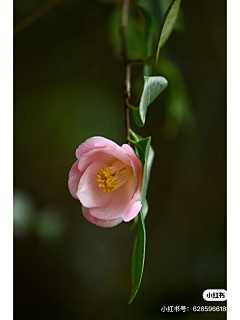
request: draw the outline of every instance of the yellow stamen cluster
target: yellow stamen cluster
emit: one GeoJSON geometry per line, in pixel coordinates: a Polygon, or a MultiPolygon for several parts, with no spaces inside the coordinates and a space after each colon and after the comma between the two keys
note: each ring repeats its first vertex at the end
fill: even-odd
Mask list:
{"type": "Polygon", "coordinates": [[[110,168],[102,168],[97,174],[97,181],[100,182],[99,187],[103,187],[103,192],[105,193],[109,193],[110,191],[114,191],[114,188],[116,183],[113,179],[115,175],[115,174],[110,172],[110,168]]]}

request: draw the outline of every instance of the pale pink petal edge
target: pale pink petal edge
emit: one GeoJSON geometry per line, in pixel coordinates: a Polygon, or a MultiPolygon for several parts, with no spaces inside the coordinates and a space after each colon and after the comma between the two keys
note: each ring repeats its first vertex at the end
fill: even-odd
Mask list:
{"type": "Polygon", "coordinates": [[[132,168],[133,168],[133,172],[135,177],[138,183],[139,179],[140,181],[140,187],[141,189],[142,172],[142,164],[138,157],[136,155],[132,147],[127,144],[123,144],[122,147],[127,154],[129,155],[132,168]]]}
{"type": "Polygon", "coordinates": [[[80,159],[82,155],[92,150],[101,148],[111,146],[117,147],[118,145],[114,142],[106,138],[98,136],[96,136],[88,139],[79,146],[76,151],[76,156],[79,160],[80,159]]]}
{"type": "Polygon", "coordinates": [[[135,218],[140,211],[142,206],[142,203],[140,201],[136,201],[138,202],[135,202],[132,206],[127,212],[122,215],[122,217],[125,222],[129,222],[131,220],[135,218]]]}
{"type": "Polygon", "coordinates": [[[76,161],[71,168],[69,173],[68,184],[69,190],[71,194],[74,198],[78,199],[77,195],[76,195],[78,188],[78,187],[80,180],[81,176],[82,178],[82,173],[79,171],[78,166],[78,161],[76,161]]]}
{"type": "Polygon", "coordinates": [[[82,211],[83,215],[89,222],[94,224],[100,227],[107,228],[115,227],[116,226],[122,222],[124,220],[120,217],[115,219],[105,220],[99,219],[94,217],[90,214],[89,209],[82,206],[82,211]]]}
{"type": "Polygon", "coordinates": [[[127,152],[121,147],[117,145],[115,146],[109,146],[100,148],[96,148],[87,152],[84,153],[79,159],[79,163],[78,167],[82,173],[86,170],[86,169],[92,162],[97,161],[104,161],[110,164],[109,165],[109,166],[118,159],[124,163],[132,167],[132,163],[131,158],[127,152]]]}

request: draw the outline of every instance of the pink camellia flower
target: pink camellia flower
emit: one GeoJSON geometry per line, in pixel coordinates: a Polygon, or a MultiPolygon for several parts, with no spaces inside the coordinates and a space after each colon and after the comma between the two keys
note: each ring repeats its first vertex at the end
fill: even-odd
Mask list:
{"type": "Polygon", "coordinates": [[[88,139],[77,148],[76,152],[76,156],[78,160],[74,163],[70,171],[68,183],[70,193],[74,198],[79,199],[82,204],[82,212],[85,218],[92,223],[104,228],[114,227],[123,221],[127,222],[133,219],[139,212],[142,205],[141,201],[138,201],[141,192],[143,171],[142,164],[131,147],[127,144],[123,144],[121,147],[112,141],[102,137],[93,137],[88,139]]]}

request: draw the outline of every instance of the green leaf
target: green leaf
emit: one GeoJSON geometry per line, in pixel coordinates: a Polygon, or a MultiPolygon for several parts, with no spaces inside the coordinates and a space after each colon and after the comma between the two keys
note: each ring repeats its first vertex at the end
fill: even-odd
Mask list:
{"type": "Polygon", "coordinates": [[[130,129],[130,133],[133,140],[129,140],[134,144],[136,153],[142,163],[143,167],[143,180],[142,191],[140,197],[142,203],[142,207],[140,213],[135,217],[134,222],[131,228],[132,230],[137,223],[137,234],[135,240],[132,261],[132,289],[131,296],[129,302],[130,303],[132,302],[139,288],[141,281],[143,272],[145,255],[146,238],[144,220],[148,212],[148,203],[146,197],[147,189],[149,182],[150,174],[154,156],[154,151],[151,145],[151,137],[143,138],[135,133],[130,129]]]}
{"type": "MultiPolygon", "coordinates": [[[[143,138],[139,135],[138,135],[131,129],[130,128],[130,133],[135,142],[134,144],[135,148],[135,151],[139,158],[142,163],[144,172],[143,181],[146,185],[146,189],[148,187],[150,176],[152,165],[154,158],[155,153],[154,150],[151,145],[151,137],[143,138]]],[[[143,198],[143,191],[141,194],[141,198],[143,198]]]]}
{"type": "MultiPolygon", "coordinates": [[[[180,7],[179,12],[176,21],[174,25],[173,31],[183,32],[184,31],[186,26],[185,27],[185,22],[183,13],[180,7]]],[[[163,0],[165,1],[159,0],[160,8],[161,8],[160,10],[165,13],[168,9],[173,0],[163,0]]]]}
{"type": "Polygon", "coordinates": [[[168,81],[163,77],[159,76],[155,76],[147,77],[149,76],[144,76],[144,86],[142,94],[140,99],[140,103],[138,108],[133,108],[133,116],[136,124],[141,127],[144,126],[146,119],[147,108],[167,86],[168,85],[168,81]]]}
{"type": "Polygon", "coordinates": [[[142,202],[146,197],[147,191],[149,183],[151,172],[151,170],[154,158],[154,151],[152,147],[149,142],[149,145],[147,158],[145,161],[144,173],[143,178],[143,185],[141,195],[142,202]]]}
{"type": "Polygon", "coordinates": [[[142,139],[137,142],[136,146],[138,150],[139,154],[139,158],[141,161],[143,166],[143,170],[145,170],[145,165],[148,157],[149,149],[151,141],[151,137],[147,137],[147,138],[142,139]]]}
{"type": "Polygon", "coordinates": [[[143,164],[143,181],[141,195],[140,197],[142,201],[146,198],[146,195],[150,177],[151,169],[154,157],[154,151],[150,144],[151,142],[151,137],[149,137],[138,141],[138,142],[136,146],[138,148],[139,156],[139,157],[143,164]]]}
{"type": "Polygon", "coordinates": [[[159,38],[157,47],[154,54],[148,59],[146,60],[145,64],[155,65],[157,64],[160,50],[163,46],[169,37],[174,27],[179,12],[181,1],[182,0],[173,0],[173,1],[169,7],[163,18],[161,25],[159,38]]]}
{"type": "MultiPolygon", "coordinates": [[[[147,191],[149,183],[151,172],[151,170],[154,158],[154,154],[155,154],[154,150],[151,145],[151,137],[143,138],[135,133],[130,129],[130,133],[135,142],[134,144],[136,153],[142,163],[143,167],[143,181],[141,195],[140,194],[140,199],[142,203],[142,209],[143,219],[145,219],[147,215],[148,211],[148,204],[146,198],[147,191]]],[[[135,225],[137,223],[136,222],[137,218],[135,221],[135,225]]]]}
{"type": "Polygon", "coordinates": [[[149,206],[148,207],[148,202],[146,198],[146,196],[143,200],[142,198],[142,206],[141,210],[143,219],[144,221],[146,217],[148,212],[149,206]]]}
{"type": "Polygon", "coordinates": [[[132,289],[130,299],[128,303],[130,304],[133,300],[137,293],[141,282],[144,266],[145,255],[146,239],[146,235],[144,222],[141,211],[138,215],[138,223],[137,234],[135,239],[133,252],[132,261],[132,289]]]}

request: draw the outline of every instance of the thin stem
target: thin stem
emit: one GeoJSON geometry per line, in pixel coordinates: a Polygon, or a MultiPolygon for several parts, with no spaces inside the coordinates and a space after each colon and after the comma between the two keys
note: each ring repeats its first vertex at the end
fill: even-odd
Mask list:
{"type": "Polygon", "coordinates": [[[129,130],[130,128],[130,121],[129,106],[128,108],[129,101],[131,94],[131,63],[129,63],[128,59],[126,41],[126,30],[127,26],[129,9],[130,5],[130,0],[122,0],[122,9],[120,27],[120,31],[122,47],[122,54],[123,60],[125,67],[125,82],[123,95],[126,112],[126,116],[125,121],[127,137],[129,138],[130,136],[129,130]]]}
{"type": "Polygon", "coordinates": [[[127,141],[133,144],[133,145],[137,145],[138,143],[134,140],[130,139],[132,138],[127,137],[127,141]]]}
{"type": "Polygon", "coordinates": [[[139,141],[139,139],[135,132],[130,128],[129,133],[130,131],[130,135],[136,140],[134,141],[139,141]]]}

